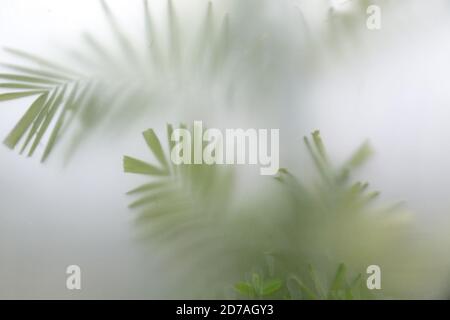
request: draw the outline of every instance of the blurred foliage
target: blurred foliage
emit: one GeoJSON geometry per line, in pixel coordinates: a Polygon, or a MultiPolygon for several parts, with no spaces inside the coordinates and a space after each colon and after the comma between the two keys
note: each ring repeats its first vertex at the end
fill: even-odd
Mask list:
{"type": "MultiPolygon", "coordinates": [[[[144,138],[148,147],[159,164],[155,165],[128,156],[124,156],[123,163],[124,171],[128,173],[143,174],[149,176],[152,180],[128,192],[130,196],[137,197],[128,207],[139,211],[137,226],[142,229],[144,238],[149,237],[154,241],[161,241],[167,246],[169,242],[180,252],[188,248],[199,250],[219,235],[216,228],[210,228],[214,225],[220,225],[222,217],[226,216],[229,199],[234,180],[232,171],[225,168],[203,164],[199,165],[173,165],[170,159],[170,155],[166,155],[159,139],[151,128],[143,133],[144,138]]],[[[167,125],[167,149],[171,150],[175,143],[169,139],[173,131],[172,125],[167,125]]]]}
{"type": "Polygon", "coordinates": [[[0,102],[32,96],[36,99],[5,140],[5,145],[13,149],[23,140],[21,153],[29,147],[28,156],[33,156],[37,146],[46,141],[46,147],[40,160],[45,161],[64,134],[72,127],[70,148],[75,149],[97,128],[120,130],[130,126],[146,114],[150,120],[152,114],[175,108],[182,117],[185,109],[191,115],[197,107],[204,112],[212,112],[218,108],[225,109],[248,106],[269,107],[277,100],[284,99],[292,75],[301,76],[298,67],[301,62],[294,54],[300,49],[290,50],[292,40],[272,34],[268,40],[268,34],[255,29],[250,36],[241,37],[242,23],[233,26],[227,13],[221,15],[214,12],[212,1],[207,5],[202,21],[197,28],[187,24],[178,14],[171,0],[167,1],[166,25],[156,26],[147,1],[143,1],[143,17],[145,28],[137,41],[125,33],[120,22],[104,0],[101,3],[104,16],[114,40],[112,45],[87,32],[83,34],[81,46],[68,50],[69,58],[75,59],[69,68],[66,63],[57,63],[18,49],[5,48],[5,52],[22,61],[20,64],[5,63],[1,65],[11,73],[0,73],[0,87],[7,92],[0,94],[0,102]]]}
{"type": "Polygon", "coordinates": [[[376,296],[367,289],[361,274],[357,274],[355,278],[349,281],[347,278],[347,272],[345,264],[340,264],[337,269],[334,277],[328,286],[324,285],[326,279],[321,278],[311,264],[308,267],[308,275],[303,278],[296,274],[287,275],[283,280],[276,278],[270,277],[266,279],[264,273],[252,273],[247,281],[236,283],[234,287],[239,296],[246,299],[282,299],[327,300],[349,300],[372,299],[376,296]]]}
{"type": "MultiPolygon", "coordinates": [[[[273,4],[266,1],[233,1],[228,5],[234,15],[215,13],[212,1],[206,6],[204,16],[198,26],[191,26],[178,13],[171,0],[167,1],[165,25],[155,25],[148,3],[144,0],[142,13],[145,28],[136,40],[124,31],[119,20],[104,0],[100,0],[102,11],[115,43],[109,43],[88,32],[83,33],[81,45],[68,50],[69,57],[76,60],[68,67],[66,62],[57,63],[22,50],[5,48],[6,53],[23,62],[19,64],[5,63],[1,65],[9,72],[0,73],[0,88],[5,92],[0,94],[0,102],[32,96],[36,99],[3,142],[12,150],[23,140],[21,153],[28,149],[28,156],[34,156],[37,146],[47,142],[41,160],[45,161],[63,135],[69,135],[72,140],[69,144],[69,156],[98,128],[121,130],[128,128],[144,115],[150,117],[156,111],[160,113],[175,108],[182,117],[184,110],[191,117],[199,107],[203,114],[222,109],[258,107],[259,113],[286,105],[286,100],[299,90],[298,85],[314,63],[318,47],[302,14],[292,15],[292,10],[283,10],[281,22],[267,18],[267,10],[273,10],[273,4]],[[248,23],[248,16],[252,16],[252,24],[248,23]]],[[[350,30],[342,26],[356,25],[365,15],[364,8],[366,1],[355,1],[351,3],[352,10],[341,12],[329,4],[329,43],[339,40],[339,36],[351,34],[350,30]]]]}
{"type": "MultiPolygon", "coordinates": [[[[261,191],[239,190],[236,181],[241,178],[233,168],[203,165],[173,166],[167,156],[171,141],[165,147],[151,128],[143,134],[156,164],[124,156],[124,171],[147,176],[150,181],[128,192],[136,199],[129,206],[138,211],[136,223],[142,235],[158,245],[160,251],[169,254],[174,267],[181,269],[182,277],[191,284],[176,283],[178,290],[184,289],[186,294],[207,297],[224,294],[222,288],[232,284],[233,292],[249,298],[276,298],[348,299],[369,297],[360,289],[361,277],[358,272],[374,262],[388,271],[382,296],[405,296],[410,290],[411,279],[422,277],[425,271],[409,271],[423,256],[411,249],[415,240],[409,214],[399,205],[379,208],[375,202],[379,192],[369,191],[368,183],[352,181],[352,172],[364,163],[371,154],[370,145],[364,144],[341,166],[335,168],[317,131],[304,141],[320,179],[314,184],[302,181],[285,169],[281,169],[273,184],[261,191]],[[271,272],[261,271],[269,255],[276,266],[271,272]],[[244,194],[244,201],[236,201],[238,191],[244,194]],[[252,267],[258,270],[241,279],[252,267]]],[[[356,38],[368,1],[350,1],[353,10],[340,11],[328,2],[328,23],[323,35],[313,34],[302,12],[294,17],[281,14],[282,24],[267,17],[268,1],[232,1],[233,17],[228,14],[218,16],[210,2],[205,8],[205,13],[198,29],[189,27],[177,13],[175,6],[168,0],[165,26],[156,27],[146,0],[142,11],[145,25],[140,41],[131,41],[107,3],[101,2],[105,18],[114,39],[113,47],[89,33],[82,34],[85,50],[71,49],[69,55],[77,61],[75,69],[17,49],[6,48],[6,52],[21,60],[24,64],[2,64],[10,72],[0,73],[1,102],[28,97],[35,99],[3,142],[13,150],[23,141],[20,151],[33,157],[39,145],[47,141],[41,158],[44,162],[65,134],[72,129],[71,153],[98,127],[122,129],[147,115],[151,121],[153,114],[176,108],[181,118],[184,112],[191,116],[198,105],[204,113],[229,108],[258,108],[258,115],[266,108],[278,111],[302,86],[304,76],[317,61],[317,53],[321,47],[317,40],[322,38],[332,54],[339,56],[341,35],[356,38]]],[[[264,184],[266,179],[260,176],[254,185],[264,184]]],[[[167,129],[169,138],[173,127],[169,125],[167,129]]]]}
{"type": "Polygon", "coordinates": [[[145,22],[144,43],[131,43],[120,26],[118,21],[105,2],[101,1],[103,12],[110,29],[116,41],[115,46],[108,48],[98,39],[89,33],[83,34],[83,41],[87,49],[83,52],[70,49],[70,56],[76,58],[77,66],[76,71],[21,50],[6,48],[6,52],[25,61],[24,65],[2,64],[6,69],[10,69],[14,73],[1,73],[0,78],[6,82],[0,83],[0,87],[12,91],[0,94],[0,102],[35,95],[36,99],[5,141],[6,146],[13,150],[28,130],[29,132],[21,149],[22,153],[33,140],[28,156],[32,156],[46,132],[50,131],[47,146],[42,157],[42,162],[46,159],[66,128],[77,118],[78,126],[72,147],[76,146],[91,133],[94,128],[112,122],[116,131],[121,126],[139,119],[144,111],[154,110],[157,105],[172,106],[166,101],[191,77],[199,77],[205,84],[213,80],[224,66],[229,51],[228,26],[228,17],[224,17],[220,28],[213,31],[213,25],[218,18],[213,17],[212,4],[208,6],[204,21],[195,39],[188,39],[196,44],[184,43],[185,38],[180,35],[179,19],[170,0],[167,1],[167,25],[168,35],[167,48],[160,34],[155,31],[146,0],[144,3],[143,17],[145,22]]]}
{"type": "MultiPolygon", "coordinates": [[[[319,183],[313,188],[306,187],[285,169],[280,169],[279,174],[275,179],[280,184],[273,189],[256,192],[260,203],[255,203],[250,200],[237,204],[235,186],[232,182],[233,170],[216,165],[169,165],[161,144],[155,133],[151,129],[144,132],[144,138],[158,166],[128,156],[124,156],[124,168],[126,172],[147,175],[152,180],[128,193],[138,198],[129,205],[138,211],[138,229],[161,250],[170,256],[167,264],[175,265],[182,270],[182,276],[196,282],[197,288],[187,285],[194,296],[207,297],[215,291],[217,296],[257,298],[275,297],[280,298],[349,299],[372,298],[373,294],[361,289],[362,278],[358,271],[374,263],[390,268],[395,265],[400,269],[413,259],[403,250],[410,245],[412,231],[408,216],[398,205],[381,208],[373,203],[379,192],[369,191],[367,183],[351,182],[351,171],[362,165],[372,153],[369,145],[365,142],[338,170],[333,167],[318,131],[314,132],[311,140],[305,136],[304,141],[319,175],[319,183]],[[236,283],[233,290],[238,296],[232,293],[221,293],[217,286],[229,286],[230,282],[236,283]],[[318,288],[319,277],[330,284],[327,290],[318,288]],[[268,257],[272,260],[269,274],[263,270],[268,257]],[[248,275],[245,281],[236,280],[256,266],[255,270],[248,275]],[[337,272],[333,267],[339,265],[343,260],[347,266],[340,265],[337,272]],[[201,285],[195,273],[207,283],[201,285]],[[318,265],[317,272],[309,265],[318,265]],[[222,170],[228,174],[219,174],[222,170]]],[[[408,289],[392,273],[388,283],[383,288],[383,295],[390,296],[408,289]]],[[[168,124],[168,137],[172,131],[172,126],[168,124]]],[[[168,141],[167,149],[171,150],[172,142],[168,141]]],[[[184,286],[180,282],[177,290],[184,286]]]]}

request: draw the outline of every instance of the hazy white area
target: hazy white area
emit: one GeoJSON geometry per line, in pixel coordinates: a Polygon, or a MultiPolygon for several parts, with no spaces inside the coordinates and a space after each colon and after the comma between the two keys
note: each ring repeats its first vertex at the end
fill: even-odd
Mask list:
{"type": "MultiPolygon", "coordinates": [[[[450,73],[450,6],[447,1],[413,1],[402,1],[383,12],[381,31],[367,31],[363,25],[357,42],[349,36],[338,53],[324,43],[318,57],[319,67],[313,76],[305,78],[307,90],[295,97],[297,107],[285,111],[286,127],[281,129],[282,146],[289,149],[280,152],[298,157],[286,159],[282,166],[297,166],[297,173],[301,172],[298,162],[306,158],[300,137],[316,129],[320,129],[330,151],[338,159],[343,159],[365,139],[369,139],[377,154],[360,175],[383,193],[386,200],[405,200],[410,209],[433,230],[448,216],[450,181],[449,121],[450,117],[450,84],[447,78],[450,73]]],[[[150,250],[136,241],[132,221],[133,216],[127,208],[128,199],[123,194],[138,181],[122,174],[122,154],[144,155],[146,151],[139,132],[147,128],[140,123],[138,132],[129,132],[114,143],[107,137],[93,141],[77,154],[69,166],[64,169],[57,156],[43,166],[37,158],[29,159],[0,146],[0,298],[140,298],[163,297],[159,289],[168,287],[167,279],[161,279],[150,250]],[[71,264],[79,264],[83,271],[83,290],[71,293],[65,289],[65,267],[71,264]]],[[[77,46],[81,30],[95,30],[100,35],[107,30],[96,0],[0,0],[0,45],[19,48],[55,58],[67,46],[77,46]]],[[[327,1],[292,1],[303,10],[312,32],[322,33],[326,22],[327,1]]],[[[26,99],[0,103],[0,138],[5,137],[26,109],[26,99]]],[[[109,4],[124,20],[130,30],[141,28],[141,1],[110,0],[109,4]]],[[[203,10],[206,1],[174,1],[180,15],[196,14],[196,10],[203,10]]],[[[165,1],[150,1],[154,17],[165,9],[165,1]]],[[[10,61],[8,56],[1,52],[0,60],[10,61]]],[[[226,11],[226,0],[217,5],[226,11]]],[[[172,120],[164,118],[161,123],[172,120]]]]}

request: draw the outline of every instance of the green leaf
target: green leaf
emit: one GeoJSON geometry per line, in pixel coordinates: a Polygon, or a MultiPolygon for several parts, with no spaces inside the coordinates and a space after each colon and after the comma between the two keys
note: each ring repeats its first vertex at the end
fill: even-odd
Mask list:
{"type": "Polygon", "coordinates": [[[1,75],[0,73],[0,79],[11,80],[21,82],[41,83],[46,84],[60,84],[60,82],[54,80],[38,77],[27,76],[14,74],[6,74],[2,73],[1,75]]]}
{"type": "Polygon", "coordinates": [[[364,142],[366,143],[363,143],[345,164],[345,167],[349,167],[354,168],[359,166],[365,163],[368,158],[373,154],[372,148],[368,142],[364,142]]]}
{"type": "Polygon", "coordinates": [[[145,208],[136,219],[136,225],[150,221],[153,223],[155,218],[171,215],[175,215],[179,213],[185,215],[189,206],[188,202],[178,199],[170,198],[166,198],[166,200],[159,205],[149,208],[145,208]]]}
{"type": "Polygon", "coordinates": [[[44,106],[39,113],[37,117],[33,122],[33,124],[24,143],[20,152],[21,154],[25,150],[31,140],[36,133],[41,124],[44,119],[46,111],[56,98],[57,90],[54,90],[51,96],[50,97],[46,102],[44,106]]]}
{"type": "Polygon", "coordinates": [[[49,78],[49,79],[68,81],[72,80],[70,77],[53,72],[35,69],[18,65],[12,64],[0,64],[7,68],[24,73],[31,76],[49,78]]]}
{"type": "Polygon", "coordinates": [[[25,92],[17,92],[0,94],[0,102],[2,101],[6,101],[10,100],[17,99],[30,96],[44,93],[46,91],[27,91],[25,92]]]}
{"type": "Polygon", "coordinates": [[[311,300],[315,300],[319,297],[313,292],[315,291],[311,290],[308,286],[306,286],[300,278],[296,276],[291,276],[290,279],[294,281],[299,287],[301,291],[304,298],[311,300]]]}
{"type": "Polygon", "coordinates": [[[5,145],[12,149],[14,149],[16,145],[26,131],[30,126],[41,110],[44,105],[47,98],[47,93],[46,93],[39,96],[33,103],[11,132],[9,134],[4,141],[5,145]]]}
{"type": "Polygon", "coordinates": [[[346,286],[346,268],[345,264],[341,263],[339,266],[331,286],[330,290],[330,294],[336,293],[341,290],[344,290],[346,286]]]}
{"type": "Polygon", "coordinates": [[[60,104],[61,104],[65,94],[66,86],[63,86],[56,98],[51,104],[47,104],[43,110],[44,116],[43,122],[36,134],[31,148],[28,154],[31,157],[36,149],[41,140],[48,128],[53,118],[57,111],[60,104]]]}
{"type": "Polygon", "coordinates": [[[123,33],[119,25],[111,11],[105,1],[101,0],[101,5],[106,18],[113,32],[113,33],[117,40],[125,56],[130,61],[136,61],[137,56],[133,49],[131,44],[123,33]]]}
{"type": "Polygon", "coordinates": [[[240,282],[236,284],[235,283],[234,289],[240,294],[247,297],[253,297],[255,296],[255,292],[253,288],[249,283],[244,282],[240,282]]]}
{"type": "Polygon", "coordinates": [[[318,295],[318,296],[323,297],[325,298],[326,296],[325,290],[322,285],[316,272],[312,265],[308,265],[308,268],[311,279],[314,285],[314,287],[318,295]]]}
{"type": "Polygon", "coordinates": [[[154,182],[145,184],[138,187],[127,192],[127,195],[130,195],[147,191],[149,191],[163,187],[167,185],[167,181],[162,181],[164,182],[154,182]]]}
{"type": "Polygon", "coordinates": [[[255,273],[253,273],[252,276],[252,284],[254,288],[259,292],[257,293],[262,293],[261,286],[261,280],[262,280],[259,274],[255,273]]]}
{"type": "Polygon", "coordinates": [[[165,156],[160,142],[158,138],[154,132],[153,129],[148,129],[147,131],[143,132],[143,135],[146,142],[148,146],[151,150],[160,163],[164,168],[168,168],[168,163],[165,156]]]}
{"type": "Polygon", "coordinates": [[[328,158],[326,152],[325,147],[321,138],[319,129],[317,130],[312,133],[314,144],[322,161],[325,163],[328,163],[328,158]]]}
{"type": "Polygon", "coordinates": [[[306,137],[304,137],[304,142],[310,155],[311,156],[318,171],[321,175],[324,180],[325,181],[329,183],[331,182],[328,169],[326,165],[324,164],[323,160],[316,152],[311,145],[310,140],[306,137]]]}
{"type": "Polygon", "coordinates": [[[282,281],[277,279],[275,279],[264,283],[264,285],[262,291],[262,295],[265,296],[267,296],[272,294],[280,290],[282,286],[282,281]]]}
{"type": "Polygon", "coordinates": [[[78,83],[76,83],[72,90],[67,102],[66,102],[62,111],[53,129],[42,157],[40,162],[44,162],[46,160],[55,144],[58,136],[58,134],[64,122],[67,110],[72,107],[72,105],[78,92],[78,83]]]}
{"type": "Polygon", "coordinates": [[[0,83],[0,88],[15,89],[31,89],[42,90],[49,89],[49,87],[35,85],[19,83],[0,83]]]}
{"type": "Polygon", "coordinates": [[[80,75],[72,70],[66,68],[44,59],[36,55],[20,50],[13,48],[5,47],[4,50],[9,53],[16,56],[27,60],[36,63],[41,66],[44,66],[53,70],[57,70],[71,75],[80,76],[80,75]]]}
{"type": "Polygon", "coordinates": [[[166,190],[159,191],[152,194],[139,199],[131,203],[128,207],[131,208],[135,208],[141,206],[145,204],[151,203],[162,200],[162,199],[166,199],[174,195],[174,190],[172,189],[168,189],[170,190],[164,189],[166,190]]]}
{"type": "Polygon", "coordinates": [[[160,176],[167,175],[167,171],[163,170],[143,161],[128,156],[124,156],[123,161],[123,167],[125,172],[130,173],[153,175],[160,176]]]}
{"type": "Polygon", "coordinates": [[[361,273],[360,275],[359,273],[352,282],[349,288],[350,292],[351,290],[352,299],[361,299],[361,288],[363,288],[362,277],[361,273]]]}

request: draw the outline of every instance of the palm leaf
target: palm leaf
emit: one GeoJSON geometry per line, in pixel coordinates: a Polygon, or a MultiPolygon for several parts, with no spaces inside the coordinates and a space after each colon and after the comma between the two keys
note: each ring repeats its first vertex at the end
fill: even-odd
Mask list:
{"type": "Polygon", "coordinates": [[[45,93],[39,96],[33,103],[18,123],[5,139],[4,142],[9,148],[13,149],[38,115],[45,104],[47,98],[47,94],[45,93]]]}
{"type": "Polygon", "coordinates": [[[20,83],[1,83],[0,86],[0,88],[9,89],[32,89],[41,90],[45,89],[47,90],[50,88],[46,86],[44,86],[36,85],[20,83]]]}
{"type": "MultiPolygon", "coordinates": [[[[69,140],[68,155],[72,155],[81,144],[92,135],[95,128],[106,128],[113,125],[116,131],[123,130],[143,115],[154,111],[154,106],[170,107],[175,96],[173,82],[180,86],[188,79],[199,81],[201,90],[216,98],[216,91],[223,96],[223,101],[230,102],[236,87],[254,97],[261,94],[261,88],[253,85],[261,80],[257,70],[263,69],[249,55],[246,47],[250,46],[257,56],[261,56],[261,47],[254,45],[261,37],[252,42],[240,37],[230,37],[230,21],[227,13],[219,23],[210,1],[206,7],[204,18],[194,36],[190,38],[178,14],[173,1],[168,0],[166,10],[166,24],[156,29],[147,0],[143,1],[143,16],[145,27],[143,38],[145,47],[131,41],[114,13],[105,0],[100,0],[101,8],[115,42],[112,48],[103,43],[93,33],[84,32],[81,39],[86,46],[68,50],[69,56],[77,60],[77,68],[71,69],[66,67],[66,63],[56,63],[40,56],[12,48],[5,48],[6,52],[20,59],[20,63],[4,63],[3,67],[11,72],[0,73],[0,88],[16,90],[0,94],[0,101],[5,101],[42,93],[51,98],[55,92],[70,91],[78,85],[74,97],[80,97],[86,85],[90,87],[87,99],[75,99],[71,108],[64,108],[64,101],[70,97],[64,95],[61,102],[45,105],[45,112],[39,113],[33,121],[34,126],[25,147],[33,141],[46,145],[42,158],[43,162],[52,154],[58,140],[68,133],[67,124],[76,121],[80,124],[81,129],[74,133],[69,140]],[[242,74],[243,68],[254,68],[246,73],[255,79],[233,77],[236,72],[242,74]],[[167,42],[161,36],[160,29],[167,32],[167,42]],[[222,81],[224,85],[217,86],[214,81],[222,81]],[[76,112],[69,112],[73,108],[76,112]]],[[[29,156],[35,155],[37,144],[33,143],[29,156]]],[[[279,61],[280,57],[276,55],[274,59],[279,61]]]]}
{"type": "Polygon", "coordinates": [[[12,100],[39,94],[45,93],[45,91],[26,91],[24,92],[15,92],[0,94],[0,101],[5,101],[12,100]]]}
{"type": "Polygon", "coordinates": [[[48,60],[33,54],[18,49],[6,47],[3,49],[8,53],[15,56],[37,65],[45,69],[54,71],[69,75],[69,76],[78,77],[82,76],[79,73],[65,67],[59,65],[53,62],[48,61],[48,60]]]}
{"type": "MultiPolygon", "coordinates": [[[[137,221],[141,230],[143,230],[142,236],[161,241],[165,239],[167,245],[180,245],[184,240],[184,245],[188,244],[188,239],[194,241],[196,229],[203,238],[209,234],[213,237],[217,236],[210,227],[219,228],[221,217],[216,214],[225,214],[228,196],[231,190],[231,184],[232,180],[230,172],[221,170],[217,166],[201,165],[170,165],[165,150],[170,150],[174,143],[169,138],[165,149],[161,144],[160,140],[151,128],[143,133],[144,140],[158,164],[154,164],[125,155],[123,161],[124,172],[145,175],[152,180],[129,191],[129,195],[135,198],[129,205],[130,209],[138,210],[137,221]],[[205,230],[207,224],[211,230],[205,230]]],[[[167,124],[168,137],[170,137],[173,130],[173,125],[167,124]]],[[[208,246],[208,240],[201,245],[208,246]]]]}

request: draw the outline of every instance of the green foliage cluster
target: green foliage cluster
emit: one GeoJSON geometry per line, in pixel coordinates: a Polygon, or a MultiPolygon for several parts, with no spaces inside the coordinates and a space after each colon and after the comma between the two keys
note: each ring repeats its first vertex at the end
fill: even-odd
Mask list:
{"type": "MultiPolygon", "coordinates": [[[[193,269],[207,282],[200,290],[219,289],[234,283],[232,292],[244,298],[331,299],[360,299],[373,298],[363,287],[364,282],[359,272],[374,260],[390,265],[409,260],[401,250],[408,241],[408,223],[398,205],[380,209],[373,204],[379,192],[370,191],[367,183],[353,182],[351,173],[365,162],[372,152],[366,142],[342,165],[336,168],[330,158],[318,131],[303,140],[320,178],[314,186],[298,179],[285,168],[271,182],[272,189],[257,194],[262,203],[236,203],[236,190],[239,177],[233,168],[203,165],[172,165],[167,154],[173,143],[170,138],[174,126],[167,125],[167,143],[163,144],[152,128],[142,133],[155,163],[124,156],[123,163],[124,172],[148,176],[149,181],[127,192],[133,199],[129,207],[137,212],[136,224],[142,236],[171,255],[172,262],[183,265],[186,278],[195,278],[193,269]],[[265,268],[267,255],[273,259],[268,272],[258,271],[247,273],[253,268],[265,268]]],[[[7,48],[6,52],[23,60],[24,64],[3,64],[11,73],[0,73],[0,87],[8,92],[0,94],[0,102],[29,97],[33,99],[26,112],[4,140],[6,146],[14,150],[23,140],[20,150],[32,157],[40,144],[47,140],[41,160],[45,161],[71,126],[77,124],[71,147],[75,148],[98,127],[103,125],[117,128],[119,123],[133,123],[145,112],[154,112],[156,104],[171,108],[173,96],[187,97],[183,94],[187,82],[190,90],[207,96],[207,101],[220,101],[227,106],[241,100],[239,105],[272,103],[271,96],[285,98],[282,91],[275,93],[277,81],[290,69],[289,78],[300,70],[297,55],[303,47],[296,46],[268,31],[259,37],[247,37],[236,32],[241,25],[233,28],[227,14],[217,21],[211,2],[207,7],[200,29],[188,36],[184,31],[171,0],[167,5],[167,41],[156,31],[146,0],[143,12],[145,25],[143,45],[131,42],[105,1],[101,2],[105,18],[113,34],[118,51],[108,47],[88,32],[82,36],[87,52],[71,51],[80,67],[74,70],[20,50],[7,48]],[[191,88],[194,81],[198,88],[191,88]]],[[[349,25],[358,18],[348,16],[338,20],[339,25],[349,25]]],[[[237,6],[248,6],[239,0],[237,6]]]]}
{"type": "MultiPolygon", "coordinates": [[[[370,262],[361,256],[379,253],[373,249],[386,250],[386,245],[382,238],[390,236],[405,227],[408,223],[387,223],[387,217],[399,215],[397,206],[381,209],[371,205],[379,192],[368,191],[368,183],[351,183],[351,171],[364,163],[372,153],[369,145],[365,142],[338,170],[333,167],[318,131],[312,133],[312,141],[305,136],[304,142],[319,174],[320,182],[315,190],[310,190],[285,169],[280,169],[278,176],[273,179],[281,194],[259,195],[259,198],[268,198],[279,205],[274,212],[248,203],[241,207],[232,205],[234,196],[231,170],[225,170],[226,174],[219,174],[221,165],[171,165],[163,149],[170,150],[174,143],[169,138],[165,149],[154,131],[150,129],[142,133],[147,145],[158,165],[124,156],[124,172],[147,175],[151,181],[127,193],[138,198],[129,205],[138,211],[137,224],[142,228],[148,224],[151,228],[144,228],[144,235],[173,253],[171,263],[187,262],[182,258],[189,253],[194,258],[192,269],[186,268],[186,274],[198,268],[203,276],[209,275],[213,279],[237,279],[247,273],[246,268],[261,267],[269,255],[271,261],[268,276],[261,270],[251,273],[246,281],[238,281],[234,287],[241,297],[252,298],[335,299],[366,299],[374,297],[364,287],[365,283],[356,269],[363,270],[370,262]],[[329,266],[321,269],[324,282],[330,281],[329,289],[319,283],[318,272],[311,267],[311,260],[329,266]],[[212,268],[205,267],[209,261],[219,261],[229,273],[210,274],[212,268]],[[348,234],[353,228],[367,233],[359,237],[356,245],[348,234]],[[347,257],[352,257],[350,272],[340,261],[347,257]],[[349,253],[331,257],[323,254],[328,251],[340,253],[348,249],[349,253]],[[334,265],[339,265],[337,272],[329,268],[334,265]],[[335,272],[334,279],[329,280],[331,272],[335,272]],[[347,281],[347,274],[354,279],[347,281]],[[267,218],[267,223],[260,222],[267,218]]],[[[173,125],[167,125],[167,137],[171,136],[173,125]]]]}
{"type": "Polygon", "coordinates": [[[240,297],[247,299],[293,299],[316,300],[349,300],[372,299],[375,297],[367,288],[364,282],[361,274],[357,274],[355,278],[349,281],[347,278],[347,272],[345,264],[341,263],[338,267],[335,276],[327,288],[323,281],[312,266],[308,264],[308,275],[303,278],[295,274],[288,275],[282,280],[278,278],[271,278],[265,279],[264,274],[256,273],[252,273],[249,280],[236,283],[234,287],[240,297]]]}

